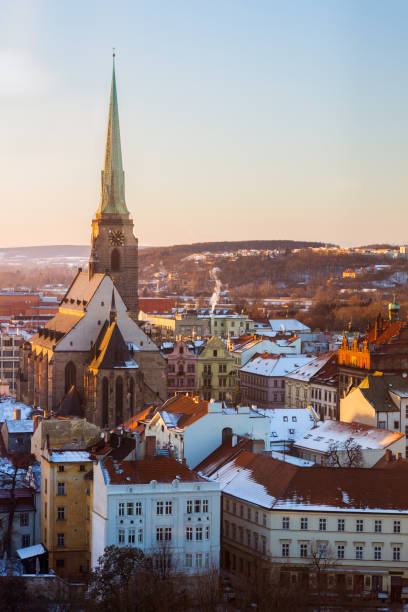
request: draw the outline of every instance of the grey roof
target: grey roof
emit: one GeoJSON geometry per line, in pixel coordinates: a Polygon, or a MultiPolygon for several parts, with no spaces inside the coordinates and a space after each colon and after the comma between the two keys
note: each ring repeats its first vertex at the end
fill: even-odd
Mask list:
{"type": "Polygon", "coordinates": [[[23,420],[6,420],[6,426],[9,433],[17,434],[20,433],[33,433],[34,429],[34,424],[33,420],[29,419],[23,420]]]}

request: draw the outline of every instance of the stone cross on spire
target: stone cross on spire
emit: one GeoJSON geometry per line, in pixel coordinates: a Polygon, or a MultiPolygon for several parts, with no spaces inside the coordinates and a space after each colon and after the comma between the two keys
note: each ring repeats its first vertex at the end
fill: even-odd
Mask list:
{"type": "Polygon", "coordinates": [[[100,204],[97,212],[100,214],[110,214],[129,215],[125,200],[124,174],[123,170],[122,159],[118,108],[115,70],[115,53],[113,53],[113,65],[108,124],[106,144],[104,169],[102,170],[101,183],[101,195],[100,204]]]}

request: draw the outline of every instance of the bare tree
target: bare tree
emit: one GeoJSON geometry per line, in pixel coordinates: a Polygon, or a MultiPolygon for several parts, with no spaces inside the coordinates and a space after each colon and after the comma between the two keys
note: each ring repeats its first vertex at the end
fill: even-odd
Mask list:
{"type": "Polygon", "coordinates": [[[328,571],[335,566],[337,562],[335,558],[334,553],[331,547],[325,543],[313,540],[310,543],[308,550],[308,559],[310,571],[314,573],[316,577],[317,601],[318,611],[322,603],[322,595],[325,595],[327,587],[327,581],[328,571]]]}
{"type": "Polygon", "coordinates": [[[328,452],[327,463],[332,466],[337,467],[345,467],[349,468],[358,467],[362,467],[363,463],[362,447],[351,437],[350,437],[342,443],[334,442],[329,445],[328,452]]]}

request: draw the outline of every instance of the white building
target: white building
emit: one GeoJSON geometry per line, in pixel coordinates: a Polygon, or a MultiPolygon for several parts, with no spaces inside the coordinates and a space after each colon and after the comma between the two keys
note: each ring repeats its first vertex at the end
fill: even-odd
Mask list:
{"type": "Polygon", "coordinates": [[[398,454],[405,458],[406,439],[404,434],[355,422],[349,423],[329,420],[318,423],[316,427],[296,439],[294,446],[300,457],[314,462],[318,464],[327,464],[331,449],[335,448],[340,464],[345,467],[349,466],[346,448],[347,441],[351,438],[353,442],[361,447],[361,467],[372,467],[384,456],[387,450],[394,454],[398,454]]]}
{"type": "Polygon", "coordinates": [[[119,461],[107,459],[97,464],[94,469],[92,525],[92,567],[95,567],[106,546],[134,546],[155,559],[156,564],[165,563],[177,571],[192,573],[219,566],[220,542],[220,488],[218,483],[210,482],[194,473],[181,462],[165,457],[157,457],[149,460],[119,461]]]}
{"type": "Polygon", "coordinates": [[[220,483],[223,496],[222,565],[233,574],[251,577],[266,568],[279,567],[283,578],[294,584],[298,582],[315,588],[317,580],[316,566],[312,562],[312,552],[317,551],[319,558],[328,560],[323,575],[327,590],[384,592],[396,597],[408,578],[408,549],[406,545],[408,534],[408,491],[405,485],[408,467],[405,461],[394,461],[391,468],[354,469],[323,467],[300,467],[246,451],[242,451],[229,461],[225,455],[216,462],[210,456],[208,470],[204,461],[200,466],[200,472],[220,483]]]}
{"type": "Polygon", "coordinates": [[[262,414],[268,417],[270,421],[270,428],[269,437],[265,445],[265,452],[270,454],[274,451],[286,451],[290,450],[295,440],[307,434],[314,428],[319,420],[319,416],[313,409],[307,408],[302,408],[292,409],[285,408],[281,409],[268,409],[266,410],[256,409],[262,414]]]}
{"type": "Polygon", "coordinates": [[[269,446],[270,432],[270,419],[248,406],[240,406],[236,408],[228,408],[221,402],[196,401],[192,398],[185,396],[175,396],[167,401],[146,426],[145,433],[147,442],[149,437],[155,437],[154,446],[160,451],[165,452],[178,459],[185,459],[188,466],[193,468],[221,444],[226,433],[230,434],[247,435],[251,438],[264,441],[265,446],[269,446]]]}

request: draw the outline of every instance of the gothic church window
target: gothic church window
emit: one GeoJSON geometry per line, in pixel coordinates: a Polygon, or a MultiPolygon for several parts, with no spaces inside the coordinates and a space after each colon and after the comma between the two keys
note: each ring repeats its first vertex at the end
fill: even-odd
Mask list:
{"type": "Polygon", "coordinates": [[[71,387],[76,385],[76,368],[73,362],[69,361],[65,368],[65,393],[69,393],[68,392],[71,388],[71,387]]]}
{"type": "Polygon", "coordinates": [[[123,421],[123,381],[121,376],[116,379],[115,392],[115,396],[116,418],[116,425],[120,425],[123,421]]]}

